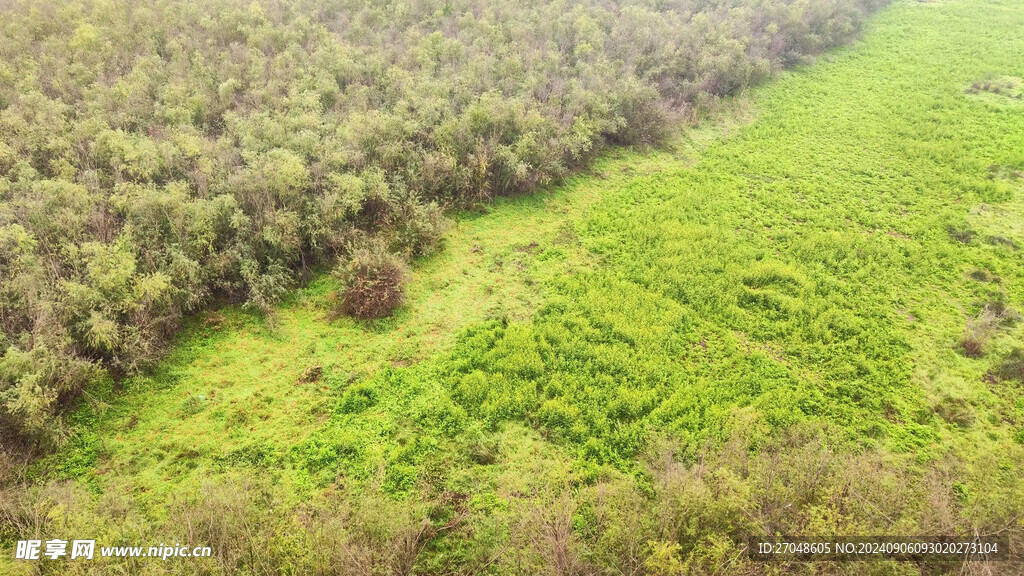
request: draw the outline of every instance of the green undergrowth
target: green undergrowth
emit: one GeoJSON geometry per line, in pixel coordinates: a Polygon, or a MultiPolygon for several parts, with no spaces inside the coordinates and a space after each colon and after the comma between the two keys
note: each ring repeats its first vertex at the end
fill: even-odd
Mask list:
{"type": "Polygon", "coordinates": [[[883,450],[920,464],[951,455],[998,454],[1005,474],[1018,475],[1024,434],[1021,364],[1024,263],[1024,108],[998,105],[964,91],[978,79],[1024,77],[1024,8],[1009,0],[966,0],[959,2],[900,2],[874,19],[864,40],[738,99],[726,120],[709,121],[664,151],[614,151],[583,174],[541,194],[498,201],[482,212],[461,214],[439,253],[416,264],[406,303],[394,318],[368,324],[329,317],[335,285],[325,276],[296,291],[270,320],[231,306],[194,319],[154,371],[88,397],[75,415],[77,435],[65,450],[37,465],[36,474],[75,479],[100,492],[123,490],[158,509],[172,491],[239,467],[257,469],[292,487],[296,497],[332,486],[379,489],[399,499],[424,489],[472,494],[474,505],[486,510],[554,474],[580,483],[623,474],[644,487],[642,455],[654,436],[671,438],[690,453],[727,437],[738,413],[752,415],[757,435],[814,422],[839,431],[840,442],[883,450]],[[980,350],[968,354],[967,340],[977,337],[980,350]]]}

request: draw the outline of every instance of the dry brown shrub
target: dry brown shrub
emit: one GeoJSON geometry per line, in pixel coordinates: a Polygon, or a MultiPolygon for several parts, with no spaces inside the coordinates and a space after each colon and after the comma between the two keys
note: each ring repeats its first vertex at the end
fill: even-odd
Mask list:
{"type": "Polygon", "coordinates": [[[339,312],[364,320],[376,319],[389,316],[404,302],[404,283],[406,279],[406,267],[401,258],[388,252],[383,244],[378,242],[370,242],[366,246],[354,249],[348,260],[338,267],[335,273],[343,285],[339,306],[339,312]]]}

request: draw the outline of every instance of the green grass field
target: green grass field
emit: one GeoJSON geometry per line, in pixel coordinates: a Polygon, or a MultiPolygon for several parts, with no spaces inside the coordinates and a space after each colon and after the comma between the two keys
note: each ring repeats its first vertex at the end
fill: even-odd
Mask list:
{"type": "Polygon", "coordinates": [[[648,475],[645,457],[654,441],[671,440],[683,455],[720,444],[739,428],[759,439],[808,423],[838,431],[836,443],[880,451],[909,468],[952,457],[968,469],[990,458],[997,462],[986,490],[967,486],[963,498],[1024,499],[1014,479],[1024,475],[1024,394],[1012,351],[1024,347],[1024,287],[1024,109],[1018,97],[1024,69],[1024,4],[1012,0],[900,1],[873,18],[862,41],[741,97],[663,150],[611,152],[581,175],[534,196],[502,200],[481,213],[460,213],[439,254],[417,263],[407,303],[394,318],[371,324],[330,318],[332,281],[324,276],[294,293],[271,320],[231,307],[192,319],[157,370],[85,398],[71,419],[78,434],[63,451],[35,465],[37,479],[69,479],[101,499],[112,493],[128,496],[152,519],[166,516],[169,502],[213,477],[252,472],[273,477],[297,503],[334,489],[410,502],[423,494],[465,493],[479,518],[497,518],[517,495],[565,484],[585,486],[615,478],[643,492],[648,475]],[[962,342],[967,331],[980,350],[968,355],[962,342]],[[302,379],[308,369],[320,366],[322,378],[302,379]],[[1017,87],[992,92],[991,82],[1017,87]]]}

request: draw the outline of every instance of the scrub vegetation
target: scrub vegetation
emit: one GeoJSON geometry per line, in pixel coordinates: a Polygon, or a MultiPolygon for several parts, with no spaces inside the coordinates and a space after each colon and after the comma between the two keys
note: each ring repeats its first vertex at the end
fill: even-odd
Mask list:
{"type": "Polygon", "coordinates": [[[0,434],[33,446],[52,447],[66,436],[59,414],[105,370],[117,380],[152,365],[184,316],[218,302],[242,302],[270,314],[288,290],[322,269],[340,264],[347,291],[340,309],[364,318],[389,314],[403,298],[398,263],[357,272],[368,245],[379,264],[431,251],[446,224],[441,210],[468,206],[553,183],[591,160],[606,144],[657,144],[678,124],[726,97],[855,36],[866,14],[887,0],[798,0],[561,2],[449,0],[379,2],[363,0],[211,1],[12,0],[0,3],[0,434]]]}
{"type": "MultiPolygon", "coordinates": [[[[142,372],[93,376],[66,419],[64,444],[28,462],[7,451],[0,463],[0,543],[10,548],[18,538],[89,537],[113,546],[172,541],[213,547],[214,559],[18,563],[0,558],[0,568],[15,573],[73,574],[105,569],[148,574],[514,574],[519,575],[1020,574],[1024,536],[1024,240],[1024,111],[1006,84],[1024,76],[1024,5],[1012,0],[962,0],[954,2],[897,2],[870,18],[861,40],[751,91],[720,100],[652,149],[609,148],[580,170],[527,195],[448,204],[448,226],[426,202],[407,205],[426,214],[412,232],[390,216],[345,235],[335,273],[318,270],[298,289],[280,291],[270,315],[237,303],[186,317],[163,358],[142,372]],[[993,563],[756,563],[745,554],[749,538],[783,534],[816,536],[893,535],[1003,536],[1018,559],[993,563]],[[378,315],[383,299],[355,300],[346,287],[405,279],[404,303],[378,315]],[[395,238],[437,238],[433,248],[395,238]]],[[[738,19],[775,4],[690,3],[738,19]]],[[[644,9],[682,14],[683,4],[655,3],[644,9]]],[[[709,107],[692,93],[678,101],[709,107]]]]}

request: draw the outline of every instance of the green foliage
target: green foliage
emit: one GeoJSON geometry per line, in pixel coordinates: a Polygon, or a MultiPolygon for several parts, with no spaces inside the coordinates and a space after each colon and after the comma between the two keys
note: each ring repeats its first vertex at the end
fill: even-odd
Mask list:
{"type": "Polygon", "coordinates": [[[347,390],[343,396],[338,408],[341,413],[355,413],[360,412],[374,405],[376,401],[377,390],[372,384],[362,383],[353,386],[347,390]]]}
{"type": "Polygon", "coordinates": [[[26,352],[15,346],[8,346],[0,358],[0,397],[3,401],[2,415],[5,433],[26,435],[31,439],[46,442],[62,432],[61,428],[55,428],[52,416],[62,399],[76,394],[98,374],[94,364],[54,350],[39,342],[31,350],[26,352]]]}
{"type": "MultiPolygon", "coordinates": [[[[239,305],[188,320],[189,330],[151,374],[126,379],[117,393],[97,385],[73,414],[78,428],[70,447],[33,465],[29,482],[0,483],[0,544],[9,547],[24,534],[89,533],[109,543],[148,537],[210,543],[218,557],[203,562],[141,563],[137,571],[196,573],[617,574],[753,575],[821,570],[845,574],[955,574],[965,566],[868,563],[794,565],[752,563],[744,551],[750,537],[765,534],[1006,534],[1017,551],[1024,542],[1024,402],[1019,381],[1023,335],[1011,309],[1020,309],[1020,184],[999,167],[1019,166],[1024,117],[963,93],[963,84],[994,69],[1021,75],[1023,10],[1010,1],[902,2],[878,17],[864,43],[736,101],[737,115],[758,114],[742,127],[731,117],[704,125],[674,149],[644,154],[616,151],[548,194],[499,200],[486,214],[464,212],[439,253],[418,261],[406,304],[390,319],[372,323],[326,317],[338,285],[326,274],[278,305],[273,331],[239,305]],[[960,346],[966,321],[986,334],[985,354],[971,359],[960,346]],[[320,380],[302,378],[309,366],[322,366],[320,380]]],[[[353,227],[321,225],[317,242],[343,248],[374,222],[388,251],[404,250],[387,223],[413,188],[382,169],[333,179],[328,217],[353,227]]],[[[80,284],[102,296],[133,291],[120,279],[130,263],[116,246],[83,257],[80,284]]],[[[416,37],[418,65],[463,57],[466,50],[440,36],[416,37]]],[[[36,257],[31,240],[12,226],[2,238],[19,258],[36,257]]],[[[134,568],[104,564],[37,564],[54,573],[134,568]]],[[[574,33],[592,48],[594,29],[585,10],[571,15],[574,33]]],[[[801,3],[784,25],[798,27],[820,17],[813,3],[801,3]]],[[[701,18],[702,31],[728,49],[728,31],[701,18]]],[[[317,82],[317,102],[338,106],[345,97],[317,82]]],[[[204,116],[221,101],[207,100],[179,114],[204,116]]],[[[966,566],[1015,575],[1016,563],[966,566]]],[[[753,65],[720,80],[727,84],[758,73],[753,65]]],[[[580,43],[571,58],[584,63],[596,53],[580,43]]],[[[251,16],[259,22],[282,15],[254,6],[251,16]]],[[[288,251],[284,233],[271,237],[279,257],[288,251]]],[[[246,88],[228,83],[217,98],[228,99],[246,88]]],[[[396,23],[417,8],[393,6],[396,23]]],[[[80,190],[54,192],[72,205],[80,190]]],[[[590,153],[581,137],[572,142],[581,157],[590,153]]],[[[245,34],[237,27],[221,31],[229,40],[245,34]]],[[[225,203],[202,214],[231,214],[225,203]]],[[[269,49],[289,39],[263,37],[269,49]]],[[[643,9],[622,16],[643,22],[643,9]]],[[[596,126],[580,121],[577,136],[596,126]]]]}
{"type": "MultiPolygon", "coordinates": [[[[612,476],[588,485],[551,474],[559,463],[535,471],[545,488],[531,491],[527,469],[517,468],[518,478],[502,477],[500,482],[528,489],[509,496],[452,491],[432,492],[416,485],[416,466],[410,462],[389,464],[380,484],[362,489],[354,499],[347,486],[335,485],[294,498],[293,488],[267,472],[279,459],[268,447],[255,443],[218,460],[231,471],[180,494],[157,519],[137,514],[140,499],[113,493],[100,500],[68,484],[5,486],[0,504],[0,541],[64,530],[94,534],[99,542],[128,546],[141,535],[211,545],[213,557],[170,559],[178,573],[229,574],[240,570],[334,574],[361,573],[368,564],[385,574],[412,573],[439,565],[458,566],[472,573],[522,575],[545,573],[567,566],[592,573],[638,570],[651,575],[772,574],[778,565],[754,562],[743,552],[750,539],[806,530],[824,534],[898,534],[903,529],[930,536],[1002,530],[1016,547],[1024,530],[1015,520],[1022,510],[1024,482],[1011,466],[1001,465],[989,454],[981,454],[976,469],[965,470],[952,458],[930,463],[921,471],[913,471],[874,451],[856,451],[832,440],[829,428],[797,427],[769,441],[751,442],[749,429],[740,424],[722,447],[706,450],[694,462],[660,444],[645,455],[647,493],[626,476],[612,476]],[[872,506],[851,506],[846,494],[869,500],[872,506]],[[989,495],[997,488],[1005,500],[989,495]]],[[[288,456],[329,471],[352,454],[343,435],[330,439],[317,436],[288,456]]],[[[899,574],[920,574],[917,564],[855,563],[844,574],[899,574]]],[[[81,564],[62,560],[39,564],[43,574],[86,574],[81,564]]],[[[125,560],[96,556],[90,568],[118,570],[125,560]]],[[[1015,574],[1012,561],[987,563],[994,574],[1015,574]]],[[[164,574],[166,564],[140,563],[139,574],[164,574]]],[[[958,574],[961,564],[938,564],[929,573],[958,574]]]]}
{"type": "Polygon", "coordinates": [[[997,378],[1004,380],[1014,380],[1018,382],[1024,383],[1024,349],[1016,348],[1009,353],[991,373],[997,378]]]}
{"type": "Polygon", "coordinates": [[[447,226],[442,210],[531,190],[560,179],[595,156],[606,143],[651,144],[663,141],[672,127],[787,66],[853,37],[865,15],[885,0],[784,0],[698,3],[648,2],[518,3],[487,10],[468,0],[429,0],[406,5],[370,2],[212,0],[200,8],[191,0],[159,0],[117,8],[99,1],[16,0],[5,5],[0,32],[0,329],[13,355],[42,345],[54,360],[47,371],[9,377],[7,383],[32,378],[32,387],[0,390],[15,403],[1,410],[6,430],[36,434],[60,397],[81,388],[80,366],[101,364],[119,378],[151,363],[182,317],[216,300],[243,301],[269,314],[300,275],[344,255],[353,238],[378,235],[408,259],[431,253],[447,226]]]}
{"type": "Polygon", "coordinates": [[[406,199],[393,214],[395,243],[401,251],[411,257],[417,257],[430,254],[435,250],[442,236],[449,227],[449,222],[444,216],[439,205],[435,203],[423,204],[411,199],[406,199]]]}

